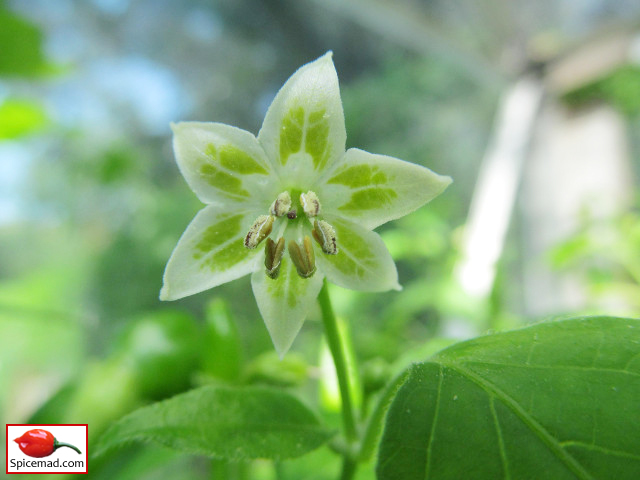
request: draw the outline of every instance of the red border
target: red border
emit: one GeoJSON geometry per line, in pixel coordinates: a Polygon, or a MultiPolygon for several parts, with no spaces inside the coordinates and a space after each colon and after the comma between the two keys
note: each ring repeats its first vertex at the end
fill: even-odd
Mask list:
{"type": "Polygon", "coordinates": [[[39,424],[6,424],[5,431],[6,446],[5,450],[6,468],[6,475],[17,474],[88,474],[88,424],[49,424],[41,423],[39,424]],[[31,426],[35,427],[44,426],[85,426],[85,437],[87,440],[86,456],[85,465],[86,468],[84,472],[9,472],[8,469],[9,465],[8,450],[9,443],[8,432],[8,426],[31,426]]]}

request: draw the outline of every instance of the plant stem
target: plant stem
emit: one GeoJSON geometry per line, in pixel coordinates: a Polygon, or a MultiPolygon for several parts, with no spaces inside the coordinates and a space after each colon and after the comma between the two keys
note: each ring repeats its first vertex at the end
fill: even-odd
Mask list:
{"type": "Polygon", "coordinates": [[[354,460],[351,456],[354,445],[358,440],[353,404],[350,391],[349,372],[342,340],[335,315],[332,308],[328,291],[328,285],[325,279],[318,298],[328,345],[333,359],[336,371],[341,399],[341,406],[344,432],[348,447],[349,452],[345,454],[341,479],[348,480],[352,478],[356,469],[356,464],[354,460]]]}
{"type": "Polygon", "coordinates": [[[370,417],[364,434],[362,439],[358,456],[359,461],[368,461],[373,455],[378,441],[382,432],[384,419],[390,404],[400,387],[405,381],[409,371],[405,371],[398,375],[390,382],[381,396],[374,411],[370,417]]]}
{"type": "Polygon", "coordinates": [[[346,457],[343,462],[343,466],[341,475],[340,480],[351,480],[355,474],[357,466],[356,461],[350,458],[346,457]]]}

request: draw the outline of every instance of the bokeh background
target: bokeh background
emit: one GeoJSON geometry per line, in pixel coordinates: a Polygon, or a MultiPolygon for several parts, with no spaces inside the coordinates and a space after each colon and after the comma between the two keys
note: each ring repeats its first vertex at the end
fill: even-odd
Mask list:
{"type": "MultiPolygon", "coordinates": [[[[276,384],[297,390],[326,417],[334,414],[336,400],[317,313],[313,312],[284,362],[277,361],[246,278],[171,304],[158,302],[164,265],[183,230],[201,206],[188,189],[173,160],[169,122],[185,120],[220,121],[257,133],[266,109],[281,85],[298,67],[332,49],[340,80],[348,133],[347,146],[402,158],[455,178],[448,190],[425,208],[378,229],[396,260],[404,291],[370,295],[333,288],[334,308],[350,329],[352,353],[360,359],[363,412],[389,375],[454,340],[561,316],[585,314],[639,315],[640,305],[640,213],[636,189],[640,167],[640,3],[634,0],[180,0],[0,0],[0,417],[7,423],[89,423],[92,437],[132,408],[207,382],[276,384]]],[[[328,451],[280,464],[226,465],[152,448],[133,448],[97,463],[91,474],[97,478],[334,478],[337,467],[328,451]]]]}

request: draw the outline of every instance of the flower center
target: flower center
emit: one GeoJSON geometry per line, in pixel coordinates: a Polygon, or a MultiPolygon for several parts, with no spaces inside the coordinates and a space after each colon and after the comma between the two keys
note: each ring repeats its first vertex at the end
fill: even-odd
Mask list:
{"type": "Polygon", "coordinates": [[[253,249],[266,239],[265,250],[265,272],[269,278],[274,279],[278,277],[282,258],[284,254],[285,237],[289,238],[287,250],[299,276],[303,278],[310,278],[316,272],[315,257],[311,237],[318,243],[324,254],[333,255],[338,253],[336,233],[334,228],[326,221],[318,218],[322,210],[319,198],[312,190],[294,195],[298,198],[293,200],[290,191],[284,191],[278,195],[270,206],[268,215],[260,215],[254,222],[245,237],[244,244],[246,248],[253,249]],[[268,237],[273,232],[274,226],[279,236],[277,242],[268,237]],[[298,217],[303,212],[308,221],[301,223],[298,217]]]}

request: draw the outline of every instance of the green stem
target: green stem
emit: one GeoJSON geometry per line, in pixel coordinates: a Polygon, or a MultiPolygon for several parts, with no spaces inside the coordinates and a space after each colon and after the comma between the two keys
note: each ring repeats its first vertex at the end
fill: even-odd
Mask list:
{"type": "MultiPolygon", "coordinates": [[[[332,308],[328,291],[328,286],[326,278],[318,298],[327,340],[328,344],[335,366],[341,399],[341,406],[345,437],[348,444],[348,450],[352,451],[352,447],[358,440],[353,404],[350,390],[349,373],[342,341],[335,316],[332,308]]],[[[353,477],[356,468],[356,464],[351,456],[351,452],[347,452],[345,456],[342,475],[342,480],[347,480],[353,477]]]]}
{"type": "Polygon", "coordinates": [[[351,480],[355,474],[357,466],[356,461],[349,457],[345,457],[344,461],[341,475],[340,480],[351,480]]]}
{"type": "Polygon", "coordinates": [[[359,461],[368,461],[373,455],[383,428],[383,422],[389,406],[401,385],[405,382],[408,372],[404,371],[393,379],[388,385],[378,401],[376,408],[370,417],[362,440],[358,457],[359,461]]]}
{"type": "Polygon", "coordinates": [[[56,450],[61,447],[66,447],[70,448],[74,450],[79,454],[81,454],[81,451],[75,446],[70,444],[58,442],[57,439],[54,439],[54,450],[56,450]]]}

